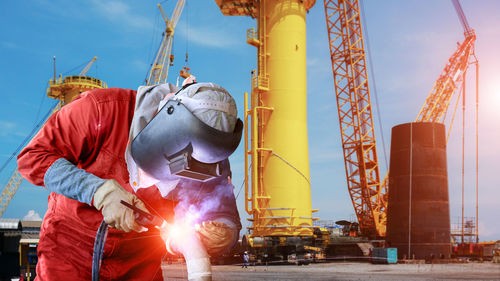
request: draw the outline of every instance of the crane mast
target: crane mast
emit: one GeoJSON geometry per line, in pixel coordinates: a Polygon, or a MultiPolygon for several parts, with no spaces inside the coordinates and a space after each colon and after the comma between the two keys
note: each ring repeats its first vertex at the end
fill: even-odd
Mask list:
{"type": "Polygon", "coordinates": [[[360,15],[359,4],[357,0],[324,0],[327,27],[334,80],[340,128],[348,188],[361,230],[364,235],[372,237],[385,236],[386,212],[386,203],[384,199],[388,190],[381,185],[372,112],[364,46],[360,15]]]}
{"type": "Polygon", "coordinates": [[[4,190],[0,196],[0,217],[2,217],[5,211],[11,200],[17,191],[23,179],[19,172],[17,168],[16,169],[11,177],[4,190]]]}
{"type": "Polygon", "coordinates": [[[471,56],[474,56],[474,46],[476,38],[475,32],[470,27],[458,0],[452,0],[454,6],[464,29],[465,40],[460,44],[459,43],[457,50],[452,54],[433,87],[418,115],[415,122],[441,122],[447,111],[452,97],[457,88],[463,80],[468,67],[470,63],[471,56]]]}
{"type": "Polygon", "coordinates": [[[155,85],[159,84],[166,83],[169,69],[173,62],[173,55],[171,55],[173,39],[175,28],[182,12],[183,8],[185,4],[185,0],[179,0],[176,4],[170,20],[160,4],[158,4],[161,14],[165,22],[166,26],[161,44],[158,50],[146,80],[146,85],[155,85]]]}

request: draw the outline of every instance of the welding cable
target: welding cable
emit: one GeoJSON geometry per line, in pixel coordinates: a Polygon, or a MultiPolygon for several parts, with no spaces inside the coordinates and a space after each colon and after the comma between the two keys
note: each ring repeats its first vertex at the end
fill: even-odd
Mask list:
{"type": "Polygon", "coordinates": [[[108,227],[104,220],[103,220],[100,225],[96,234],[94,246],[93,250],[92,267],[92,281],[98,281],[99,279],[99,273],[102,260],[103,253],[104,251],[104,247],[106,240],[108,232],[108,227]]]}

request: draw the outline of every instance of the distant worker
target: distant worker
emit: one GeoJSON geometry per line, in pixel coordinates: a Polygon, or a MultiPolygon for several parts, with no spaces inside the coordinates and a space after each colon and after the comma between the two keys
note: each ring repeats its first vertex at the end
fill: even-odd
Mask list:
{"type": "Polygon", "coordinates": [[[245,251],[243,255],[243,262],[242,269],[243,267],[246,268],[248,267],[249,259],[249,255],[247,251],[245,251]]]}
{"type": "Polygon", "coordinates": [[[213,83],[195,83],[194,77],[189,77],[180,89],[170,84],[139,87],[138,91],[115,88],[94,90],[83,93],[75,100],[52,115],[42,129],[18,156],[19,172],[33,184],[46,187],[51,192],[48,199],[48,208],[42,224],[38,249],[37,280],[91,280],[91,271],[93,247],[97,229],[103,220],[111,227],[107,236],[100,272],[100,280],[163,280],[160,263],[166,252],[165,243],[160,236],[160,231],[154,228],[146,229],[135,221],[134,212],[119,202],[124,201],[145,211],[162,217],[167,221],[188,219],[201,226],[197,232],[209,255],[219,255],[233,247],[237,240],[241,226],[230,179],[231,174],[227,158],[237,147],[241,130],[234,100],[225,89],[213,83]]]}

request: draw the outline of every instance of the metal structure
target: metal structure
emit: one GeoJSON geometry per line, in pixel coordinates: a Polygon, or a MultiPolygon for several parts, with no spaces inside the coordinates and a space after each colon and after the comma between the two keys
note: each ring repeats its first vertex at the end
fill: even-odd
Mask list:
{"type": "Polygon", "coordinates": [[[423,259],[430,258],[449,257],[451,248],[450,237],[450,223],[446,148],[445,125],[437,122],[416,122],[398,125],[392,128],[390,162],[390,189],[388,201],[387,231],[386,240],[390,247],[398,248],[399,257],[423,259]]]}
{"type": "Polygon", "coordinates": [[[463,27],[464,29],[465,40],[459,45],[457,49],[450,58],[444,68],[434,85],[419,113],[414,122],[442,122],[443,118],[446,114],[453,94],[464,79],[467,70],[470,63],[470,59],[474,56],[474,45],[476,38],[474,30],[470,28],[458,0],[452,0],[453,3],[456,9],[463,27]]]}
{"type": "Polygon", "coordinates": [[[10,179],[5,188],[0,196],[0,217],[2,217],[5,211],[11,200],[17,191],[23,179],[19,172],[17,168],[16,169],[10,179]]]}
{"type": "Polygon", "coordinates": [[[185,0],[178,0],[175,7],[170,20],[160,4],[158,4],[161,14],[166,25],[165,31],[163,33],[163,38],[154,60],[152,64],[148,75],[147,76],[146,85],[154,85],[159,84],[166,83],[168,74],[169,68],[173,63],[174,56],[171,54],[173,39],[175,28],[179,19],[185,4],[185,0]]]}
{"type": "MultiPolygon", "coordinates": [[[[348,188],[362,233],[369,237],[384,237],[386,232],[388,191],[388,172],[381,182],[378,162],[367,71],[359,4],[358,0],[324,0],[324,4],[334,79],[346,171],[348,188]]],[[[458,14],[465,31],[465,40],[451,56],[414,122],[443,122],[449,107],[450,101],[460,83],[464,78],[470,59],[474,54],[475,33],[469,26],[458,1],[453,0],[458,14]]]]}
{"type": "Polygon", "coordinates": [[[99,79],[87,76],[86,74],[94,62],[98,57],[94,57],[84,68],[79,75],[68,76],[64,77],[61,75],[57,79],[54,74],[54,78],[49,80],[49,87],[47,90],[47,96],[51,98],[57,99],[61,101],[62,105],[66,105],[72,101],[81,93],[89,90],[103,88],[107,88],[107,84],[99,79]]]}
{"type": "MultiPolygon", "coordinates": [[[[478,74],[479,64],[475,52],[475,44],[476,36],[474,31],[469,25],[459,1],[457,0],[451,0],[454,6],[464,31],[465,40],[460,44],[455,52],[450,58],[448,62],[435,84],[424,105],[420,111],[416,121],[430,121],[441,122],[446,113],[453,94],[462,82],[462,115],[463,113],[462,131],[462,220],[461,224],[462,228],[462,242],[464,242],[464,227],[466,224],[464,221],[464,201],[465,197],[464,190],[464,169],[465,141],[464,137],[465,131],[465,75],[473,57],[475,59],[472,63],[476,65],[476,226],[479,222],[478,205],[478,87],[478,74]]],[[[475,228],[476,243],[479,242],[478,228],[475,228]]]]}
{"type": "Polygon", "coordinates": [[[387,187],[381,185],[370,97],[365,53],[360,15],[359,4],[357,0],[324,0],[327,27],[338,111],[348,188],[361,230],[364,235],[372,237],[385,235],[387,187]]]}
{"type": "Polygon", "coordinates": [[[250,16],[257,19],[257,31],[253,27],[247,31],[247,43],[257,48],[257,69],[252,72],[252,81],[250,98],[245,94],[245,164],[247,168],[251,161],[251,174],[245,168],[245,207],[253,224],[249,229],[255,242],[260,239],[276,238],[280,245],[289,245],[287,238],[313,236],[313,222],[311,202],[307,134],[306,93],[306,25],[305,20],[306,12],[315,4],[315,0],[304,1],[290,0],[265,0],[261,1],[249,0],[215,0],[224,15],[239,15],[250,16]]]}
{"type": "Polygon", "coordinates": [[[93,64],[97,59],[97,56],[95,56],[82,70],[79,74],[78,76],[86,76],[87,73],[90,69],[93,64]]]}
{"type": "Polygon", "coordinates": [[[478,243],[476,240],[477,231],[476,218],[474,217],[464,217],[463,222],[461,216],[454,218],[451,224],[451,236],[453,244],[464,243],[478,243]]]}
{"type": "MultiPolygon", "coordinates": [[[[96,78],[85,76],[88,71],[97,57],[94,57],[84,68],[79,75],[69,76],[56,78],[54,73],[54,78],[49,80],[49,88],[47,88],[47,95],[52,98],[60,100],[52,110],[52,114],[58,110],[63,106],[69,103],[77,97],[81,93],[89,90],[103,88],[107,88],[106,83],[96,78]]],[[[23,179],[17,168],[14,172],[0,196],[0,217],[2,217],[11,200],[18,190],[23,179]]]]}

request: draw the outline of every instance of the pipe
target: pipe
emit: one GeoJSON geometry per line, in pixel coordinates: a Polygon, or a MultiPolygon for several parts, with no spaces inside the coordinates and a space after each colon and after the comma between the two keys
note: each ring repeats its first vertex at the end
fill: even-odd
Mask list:
{"type": "Polygon", "coordinates": [[[177,223],[169,224],[165,221],[160,228],[161,232],[161,236],[165,243],[167,251],[173,254],[182,254],[186,262],[188,276],[188,280],[195,281],[212,281],[212,274],[210,260],[209,256],[205,247],[202,243],[196,230],[197,228],[192,226],[188,223],[177,223]]]}
{"type": "Polygon", "coordinates": [[[209,256],[204,246],[201,242],[197,234],[193,233],[189,239],[190,240],[188,243],[184,243],[183,247],[181,251],[184,256],[185,257],[188,275],[188,280],[197,281],[208,281],[212,280],[212,276],[211,265],[210,261],[209,256]]]}
{"type": "MultiPolygon", "coordinates": [[[[210,260],[209,256],[196,231],[187,231],[182,233],[182,236],[174,237],[167,237],[163,239],[166,241],[167,250],[170,252],[174,252],[181,253],[185,258],[188,276],[188,280],[193,281],[212,281],[212,273],[210,260]]],[[[177,236],[169,231],[171,233],[165,233],[166,235],[173,236],[177,236]]]]}

